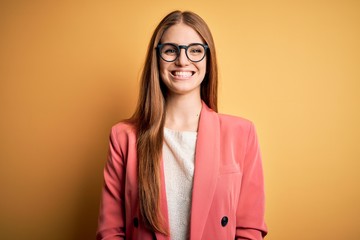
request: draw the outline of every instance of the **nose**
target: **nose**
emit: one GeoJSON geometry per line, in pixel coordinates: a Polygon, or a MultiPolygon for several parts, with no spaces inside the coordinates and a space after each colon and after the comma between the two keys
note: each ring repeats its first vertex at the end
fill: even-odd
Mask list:
{"type": "Polygon", "coordinates": [[[189,60],[186,55],[186,49],[180,49],[180,52],[178,57],[175,62],[176,65],[181,66],[185,66],[189,64],[189,60]]]}

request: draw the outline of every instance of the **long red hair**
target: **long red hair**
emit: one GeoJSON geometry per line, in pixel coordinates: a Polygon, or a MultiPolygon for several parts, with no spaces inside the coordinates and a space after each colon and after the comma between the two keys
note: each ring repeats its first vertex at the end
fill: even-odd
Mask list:
{"type": "Polygon", "coordinates": [[[130,121],[135,124],[137,131],[137,147],[138,169],[139,191],[139,202],[142,219],[150,229],[168,235],[169,231],[164,224],[164,220],[159,209],[160,197],[160,169],[163,141],[163,131],[165,120],[165,109],[167,90],[161,81],[159,72],[158,63],[160,60],[156,48],[160,42],[162,36],[167,29],[172,26],[179,23],[183,23],[191,27],[202,37],[204,41],[209,47],[207,54],[207,72],[201,86],[201,98],[212,110],[217,111],[217,95],[218,75],[215,48],[213,38],[209,29],[204,20],[195,13],[187,11],[183,12],[179,11],[173,11],[163,18],[156,28],[151,38],[148,48],[144,67],[142,73],[139,97],[137,107],[130,121]]]}

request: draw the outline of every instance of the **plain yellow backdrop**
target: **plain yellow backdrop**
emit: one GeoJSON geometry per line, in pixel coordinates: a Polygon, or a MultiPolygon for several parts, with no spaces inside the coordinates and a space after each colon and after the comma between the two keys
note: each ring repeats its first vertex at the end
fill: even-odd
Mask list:
{"type": "Polygon", "coordinates": [[[102,180],[102,168],[106,159],[109,129],[116,122],[131,115],[137,100],[139,78],[148,42],[154,28],[164,15],[175,9],[195,11],[205,19],[212,30],[217,49],[220,72],[219,104],[221,112],[246,117],[256,124],[262,150],[266,184],[266,219],[269,229],[268,240],[355,240],[360,239],[360,109],[360,2],[348,0],[330,1],[248,1],[208,1],[202,0],[144,1],[20,1],[14,1],[1,1],[0,6],[0,203],[0,234],[2,240],[32,239],[41,240],[94,239],[102,180]]]}

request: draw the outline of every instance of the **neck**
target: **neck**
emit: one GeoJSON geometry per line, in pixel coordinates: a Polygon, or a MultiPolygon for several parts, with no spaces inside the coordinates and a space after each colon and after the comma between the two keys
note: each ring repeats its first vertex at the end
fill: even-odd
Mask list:
{"type": "Polygon", "coordinates": [[[184,95],[180,95],[174,96],[172,95],[167,97],[166,104],[166,116],[165,127],[175,130],[180,131],[197,131],[199,118],[202,106],[202,102],[199,95],[194,96],[184,95]]]}

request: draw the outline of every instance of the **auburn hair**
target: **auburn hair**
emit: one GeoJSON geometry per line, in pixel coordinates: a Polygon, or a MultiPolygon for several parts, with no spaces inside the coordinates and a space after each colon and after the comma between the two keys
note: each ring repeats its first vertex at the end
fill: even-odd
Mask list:
{"type": "Polygon", "coordinates": [[[161,175],[160,171],[163,141],[163,131],[165,120],[165,110],[167,90],[160,78],[158,65],[160,60],[156,47],[161,41],[162,36],[167,29],[176,24],[183,23],[191,27],[202,37],[204,41],[209,47],[206,58],[207,62],[205,77],[201,84],[201,99],[212,109],[217,112],[217,93],[218,75],[215,48],[212,35],[207,25],[203,19],[195,13],[188,11],[173,11],[163,18],[154,31],[149,44],[143,69],[140,81],[140,87],[138,103],[135,111],[133,115],[129,120],[135,125],[137,133],[138,184],[140,212],[142,220],[150,230],[169,235],[169,231],[165,225],[160,210],[161,175]]]}

